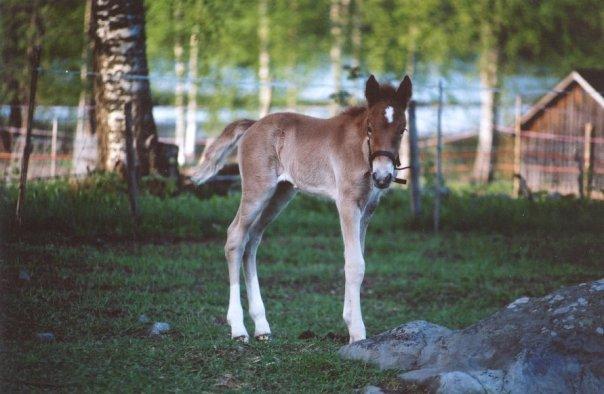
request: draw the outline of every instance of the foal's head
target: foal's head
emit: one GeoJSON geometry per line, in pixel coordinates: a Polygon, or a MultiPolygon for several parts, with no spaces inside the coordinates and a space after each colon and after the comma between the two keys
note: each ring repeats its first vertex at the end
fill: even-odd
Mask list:
{"type": "Polygon", "coordinates": [[[412,86],[410,78],[406,76],[396,90],[388,85],[380,85],[372,74],[366,82],[365,96],[367,100],[368,108],[364,125],[369,139],[372,156],[370,158],[373,178],[375,185],[379,188],[387,188],[395,177],[396,163],[403,133],[406,129],[406,122],[405,111],[412,94],[412,86]]]}

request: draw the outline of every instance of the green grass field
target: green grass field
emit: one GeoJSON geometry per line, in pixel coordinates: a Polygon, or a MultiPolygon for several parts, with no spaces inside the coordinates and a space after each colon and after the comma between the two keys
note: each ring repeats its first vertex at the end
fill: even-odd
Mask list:
{"type": "MultiPolygon", "coordinates": [[[[31,185],[23,230],[17,231],[9,215],[14,205],[15,190],[1,190],[3,249],[0,276],[0,377],[1,392],[26,391],[209,391],[348,392],[371,383],[398,390],[394,372],[381,372],[361,364],[341,361],[335,353],[346,339],[346,329],[341,317],[343,293],[343,252],[335,208],[330,203],[299,196],[268,231],[258,254],[260,282],[275,340],[270,343],[239,344],[230,340],[225,318],[228,297],[227,272],[222,250],[225,232],[238,204],[238,195],[200,200],[193,196],[159,197],[144,195],[141,199],[142,223],[135,235],[121,184],[104,181],[83,186],[60,183],[31,185]],[[147,335],[151,323],[139,323],[141,313],[153,321],[170,322],[172,330],[158,338],[147,335]],[[50,331],[57,337],[52,343],[40,343],[35,334],[50,331]],[[31,281],[18,280],[20,269],[29,272],[31,281]]],[[[430,214],[426,211],[418,221],[410,218],[406,192],[394,191],[384,198],[369,228],[366,254],[367,268],[362,297],[365,322],[369,336],[411,320],[422,319],[458,329],[485,317],[523,294],[536,297],[563,285],[604,277],[602,232],[604,204],[571,200],[518,201],[507,197],[458,193],[449,196],[443,209],[443,231],[438,237],[429,232],[430,214]]],[[[250,332],[253,328],[249,319],[245,319],[250,332]]]]}

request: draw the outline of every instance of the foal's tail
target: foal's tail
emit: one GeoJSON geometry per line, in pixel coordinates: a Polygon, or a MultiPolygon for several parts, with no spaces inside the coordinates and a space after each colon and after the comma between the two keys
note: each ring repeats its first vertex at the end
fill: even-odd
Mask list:
{"type": "Polygon", "coordinates": [[[248,119],[243,119],[228,124],[220,135],[211,145],[207,146],[191,179],[195,184],[200,185],[204,183],[216,174],[225,165],[228,158],[232,151],[236,148],[239,141],[247,129],[253,125],[256,121],[248,119]]]}

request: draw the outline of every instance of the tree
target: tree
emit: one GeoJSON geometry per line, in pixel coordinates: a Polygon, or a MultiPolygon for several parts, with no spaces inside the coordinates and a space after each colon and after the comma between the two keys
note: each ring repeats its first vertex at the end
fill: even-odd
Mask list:
{"type": "Polygon", "coordinates": [[[270,76],[270,64],[269,41],[269,27],[268,0],[259,0],[258,5],[258,17],[259,21],[258,28],[259,54],[258,77],[260,85],[259,90],[259,116],[262,117],[266,115],[270,109],[272,92],[270,76]]]}
{"type": "Polygon", "coordinates": [[[350,4],[350,0],[331,0],[330,14],[331,36],[332,43],[330,51],[331,72],[334,88],[334,95],[335,99],[331,106],[331,112],[333,116],[337,112],[342,101],[342,54],[344,42],[344,29],[348,14],[348,8],[350,4]]]}
{"type": "Polygon", "coordinates": [[[98,139],[95,132],[95,117],[94,104],[90,79],[88,74],[91,60],[92,45],[93,41],[89,39],[92,33],[91,29],[92,25],[91,17],[92,7],[92,0],[86,0],[83,28],[83,34],[86,43],[82,48],[80,72],[81,91],[78,106],[77,121],[73,147],[73,152],[72,169],[74,174],[82,174],[97,167],[98,157],[98,139]]]}
{"type": "Polygon", "coordinates": [[[374,72],[394,72],[397,79],[403,71],[412,77],[419,63],[429,66],[438,65],[446,66],[455,52],[456,43],[452,38],[457,27],[452,19],[452,8],[449,0],[396,0],[385,2],[381,0],[364,0],[362,4],[363,26],[363,41],[362,56],[367,67],[374,72]]]}
{"type": "Polygon", "coordinates": [[[27,59],[26,52],[29,23],[28,15],[32,12],[30,3],[21,3],[17,1],[1,1],[0,6],[0,24],[2,39],[0,40],[2,65],[0,71],[3,83],[0,89],[2,101],[9,104],[8,128],[0,130],[0,151],[10,152],[12,148],[12,131],[22,127],[24,98],[27,59]]]}
{"type": "Polygon", "coordinates": [[[185,163],[185,150],[186,128],[185,119],[186,115],[185,106],[185,87],[184,78],[186,70],[184,58],[184,50],[183,43],[184,39],[183,2],[180,0],[173,0],[173,16],[172,21],[174,41],[173,51],[174,53],[174,68],[176,79],[174,98],[174,104],[176,113],[175,136],[175,143],[179,148],[178,161],[181,166],[185,163]]]}
{"type": "Polygon", "coordinates": [[[96,75],[94,86],[97,131],[99,136],[100,168],[108,171],[123,170],[126,163],[125,126],[124,105],[128,102],[132,103],[133,113],[133,133],[140,174],[146,175],[156,168],[157,133],[152,111],[152,105],[145,44],[145,14],[142,0],[94,0],[92,14],[94,25],[93,35],[94,43],[93,66],[96,75]]]}
{"type": "Polygon", "coordinates": [[[451,15],[458,26],[454,36],[457,43],[455,49],[458,56],[469,56],[478,55],[478,68],[482,86],[481,99],[481,115],[478,142],[478,150],[473,172],[474,179],[478,182],[486,182],[491,179],[494,159],[493,153],[496,142],[496,128],[498,100],[504,74],[516,71],[529,64],[561,70],[559,74],[566,74],[570,68],[597,66],[604,62],[604,42],[593,37],[601,37],[604,33],[601,19],[604,12],[604,3],[596,0],[554,0],[529,2],[522,0],[486,0],[482,1],[460,0],[453,0],[454,10],[451,15]],[[475,41],[479,43],[478,52],[474,46],[475,41]]]}
{"type": "MultiPolygon", "coordinates": [[[[186,159],[194,159],[195,151],[197,128],[197,97],[199,85],[198,80],[199,41],[200,31],[199,24],[202,22],[195,23],[191,29],[189,41],[189,61],[188,68],[189,72],[188,93],[187,118],[185,137],[184,152],[186,159]]],[[[196,15],[200,10],[200,0],[196,1],[196,15]]]]}

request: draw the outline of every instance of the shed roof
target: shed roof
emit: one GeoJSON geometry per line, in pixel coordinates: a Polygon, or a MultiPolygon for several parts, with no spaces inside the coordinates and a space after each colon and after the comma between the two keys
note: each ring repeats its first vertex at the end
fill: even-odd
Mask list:
{"type": "Polygon", "coordinates": [[[560,82],[549,92],[540,99],[531,108],[527,113],[522,116],[521,121],[523,125],[531,120],[535,117],[551,102],[566,92],[570,85],[575,82],[597,102],[600,106],[604,107],[604,69],[578,69],[573,71],[560,82]]]}

